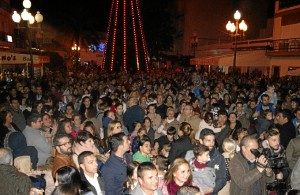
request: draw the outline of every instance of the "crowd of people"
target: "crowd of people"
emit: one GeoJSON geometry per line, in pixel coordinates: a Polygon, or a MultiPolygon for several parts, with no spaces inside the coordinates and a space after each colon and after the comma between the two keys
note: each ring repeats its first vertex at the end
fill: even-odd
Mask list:
{"type": "Polygon", "coordinates": [[[0,194],[72,194],[118,195],[125,194],[142,195],[202,195],[206,194],[215,195],[266,195],[296,193],[300,185],[300,86],[297,78],[269,78],[258,72],[247,74],[226,75],[217,71],[208,73],[195,70],[187,70],[179,72],[162,69],[147,73],[104,73],[100,75],[83,73],[78,75],[66,76],[61,73],[49,74],[37,79],[17,78],[2,81],[0,91],[0,194]]]}

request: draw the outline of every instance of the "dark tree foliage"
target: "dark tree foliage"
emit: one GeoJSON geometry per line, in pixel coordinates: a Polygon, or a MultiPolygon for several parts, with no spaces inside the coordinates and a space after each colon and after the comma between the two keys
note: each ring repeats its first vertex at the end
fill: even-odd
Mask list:
{"type": "Polygon", "coordinates": [[[65,66],[63,58],[57,53],[55,52],[49,52],[48,54],[50,57],[50,63],[46,66],[50,69],[54,71],[66,71],[66,66],[65,66]]]}
{"type": "Polygon", "coordinates": [[[149,1],[145,0],[141,2],[141,9],[143,20],[144,26],[144,30],[146,35],[148,50],[150,56],[158,57],[160,53],[171,50],[173,46],[174,35],[175,33],[174,23],[172,19],[174,17],[172,7],[174,1],[170,0],[153,0],[149,1]]]}

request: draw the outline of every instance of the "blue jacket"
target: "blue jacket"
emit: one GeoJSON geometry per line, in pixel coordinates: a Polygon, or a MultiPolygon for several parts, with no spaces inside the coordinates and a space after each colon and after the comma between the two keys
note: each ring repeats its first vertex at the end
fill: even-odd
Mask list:
{"type": "Polygon", "coordinates": [[[292,122],[295,128],[296,135],[298,135],[299,134],[297,128],[298,124],[297,126],[297,120],[298,119],[294,118],[293,117],[292,122]]]}
{"type": "MultiPolygon", "coordinates": [[[[260,102],[256,107],[256,111],[259,111],[262,116],[263,114],[262,105],[263,107],[262,102],[260,102]]],[[[270,104],[268,105],[270,110],[271,110],[274,115],[276,114],[276,112],[273,104],[272,103],[268,103],[270,104]]]]}
{"type": "Polygon", "coordinates": [[[117,195],[122,194],[122,188],[127,176],[127,164],[132,161],[132,157],[128,154],[126,153],[124,156],[126,160],[127,163],[124,162],[123,159],[117,156],[112,152],[109,158],[104,165],[102,171],[103,171],[103,175],[105,190],[105,195],[117,195]]]}
{"type": "Polygon", "coordinates": [[[131,144],[132,155],[133,154],[137,152],[139,148],[138,149],[139,136],[138,136],[134,137],[134,138],[131,144]]]}
{"type": "Polygon", "coordinates": [[[128,131],[130,134],[132,133],[134,129],[133,128],[133,123],[137,121],[143,123],[145,113],[144,112],[143,107],[142,109],[139,105],[135,105],[127,109],[123,116],[123,120],[126,127],[127,127],[128,131]]]}
{"type": "Polygon", "coordinates": [[[214,169],[216,174],[215,187],[213,193],[215,195],[217,195],[220,190],[225,186],[227,180],[226,177],[226,171],[225,160],[222,154],[220,154],[218,150],[215,148],[213,148],[210,152],[210,156],[211,160],[208,162],[207,166],[212,168],[214,169]]]}

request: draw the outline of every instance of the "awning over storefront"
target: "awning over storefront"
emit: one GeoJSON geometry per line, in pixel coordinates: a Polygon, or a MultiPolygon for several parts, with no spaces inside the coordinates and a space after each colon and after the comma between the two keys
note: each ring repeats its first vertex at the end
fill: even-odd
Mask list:
{"type": "Polygon", "coordinates": [[[190,64],[193,65],[213,65],[218,66],[219,64],[219,59],[222,57],[220,56],[214,56],[210,57],[196,58],[190,59],[190,64]]]}
{"type": "MultiPolygon", "coordinates": [[[[0,52],[0,64],[23,64],[30,63],[30,55],[28,54],[9,53],[4,52],[0,52]]],[[[40,64],[49,63],[50,61],[50,60],[49,56],[47,56],[33,55],[33,64],[40,64]]]]}
{"type": "MultiPolygon", "coordinates": [[[[260,50],[258,51],[238,51],[237,53],[236,62],[236,66],[239,67],[251,67],[258,66],[260,67],[265,66],[269,66],[270,62],[269,63],[269,58],[265,55],[265,51],[264,50],[260,50]]],[[[227,55],[211,56],[200,58],[194,58],[189,61],[193,65],[203,65],[224,66],[232,66],[233,64],[233,52],[231,55],[227,55]]]]}
{"type": "Polygon", "coordinates": [[[300,68],[298,68],[296,69],[287,71],[287,75],[290,76],[300,76],[300,68]]]}

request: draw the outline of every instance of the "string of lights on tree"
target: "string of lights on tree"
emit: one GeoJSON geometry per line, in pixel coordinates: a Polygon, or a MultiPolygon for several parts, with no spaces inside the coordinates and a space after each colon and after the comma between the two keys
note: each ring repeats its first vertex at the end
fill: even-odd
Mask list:
{"type": "Polygon", "coordinates": [[[147,48],[145,36],[143,29],[142,17],[140,8],[139,4],[139,0],[112,0],[108,23],[106,41],[106,45],[104,53],[104,68],[109,71],[119,71],[123,70],[128,71],[148,71],[148,65],[149,65],[147,48]]]}

